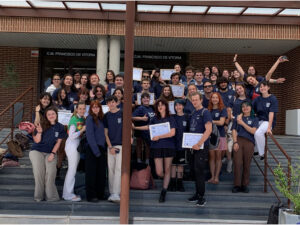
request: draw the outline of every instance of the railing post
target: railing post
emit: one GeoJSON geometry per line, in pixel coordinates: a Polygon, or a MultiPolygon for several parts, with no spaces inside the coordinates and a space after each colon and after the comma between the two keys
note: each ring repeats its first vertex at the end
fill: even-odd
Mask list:
{"type": "MultiPolygon", "coordinates": [[[[288,189],[290,192],[291,188],[291,159],[289,156],[288,161],[288,189]]],[[[291,207],[291,203],[289,198],[288,200],[288,207],[289,209],[291,207]]]]}
{"type": "Polygon", "coordinates": [[[29,118],[32,116],[33,112],[33,103],[34,97],[33,88],[32,86],[31,93],[31,104],[30,113],[30,117],[29,118]]]}
{"type": "Polygon", "coordinates": [[[10,108],[12,108],[12,112],[11,123],[11,132],[10,136],[11,134],[11,139],[13,139],[13,138],[14,134],[13,136],[14,132],[14,115],[15,117],[14,113],[15,115],[14,110],[14,105],[10,108]]]}
{"type": "Polygon", "coordinates": [[[267,157],[268,150],[267,139],[267,135],[265,135],[265,142],[264,157],[264,191],[266,194],[267,190],[267,177],[268,173],[267,175],[268,170],[267,166],[268,162],[267,163],[268,155],[267,157]]]}

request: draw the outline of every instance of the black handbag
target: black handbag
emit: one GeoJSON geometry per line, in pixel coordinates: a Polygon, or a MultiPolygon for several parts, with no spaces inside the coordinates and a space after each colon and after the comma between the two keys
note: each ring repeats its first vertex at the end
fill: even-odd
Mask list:
{"type": "Polygon", "coordinates": [[[83,136],[82,136],[78,147],[77,150],[79,153],[86,153],[86,148],[88,148],[88,143],[87,138],[85,133],[84,132],[83,136]]]}
{"type": "Polygon", "coordinates": [[[270,209],[269,212],[267,223],[268,224],[278,224],[279,214],[279,209],[283,207],[285,207],[280,203],[276,203],[278,204],[273,204],[270,209]]]}

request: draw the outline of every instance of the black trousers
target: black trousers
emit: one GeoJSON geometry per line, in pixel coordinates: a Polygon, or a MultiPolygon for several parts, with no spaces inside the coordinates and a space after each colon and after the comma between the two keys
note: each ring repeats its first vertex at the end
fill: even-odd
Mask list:
{"type": "Polygon", "coordinates": [[[86,150],[85,169],[86,176],[85,174],[86,194],[87,200],[91,200],[92,198],[96,198],[101,199],[104,197],[106,184],[107,164],[107,153],[104,148],[103,148],[99,146],[99,149],[101,153],[101,157],[96,157],[93,153],[89,146],[86,150]]]}
{"type": "Polygon", "coordinates": [[[206,166],[208,159],[208,148],[206,148],[203,150],[193,151],[193,158],[194,158],[193,162],[195,177],[196,193],[201,197],[203,197],[205,193],[205,172],[206,166]]]}

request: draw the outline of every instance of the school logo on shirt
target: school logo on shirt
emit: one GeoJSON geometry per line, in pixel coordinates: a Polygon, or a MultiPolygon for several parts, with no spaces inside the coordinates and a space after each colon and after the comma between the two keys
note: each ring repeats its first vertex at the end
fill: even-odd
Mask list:
{"type": "Polygon", "coordinates": [[[246,122],[249,124],[247,125],[251,125],[252,123],[252,121],[250,120],[246,122]]]}
{"type": "Polygon", "coordinates": [[[117,120],[118,124],[121,124],[122,122],[122,118],[118,118],[117,120]]]}
{"type": "Polygon", "coordinates": [[[151,119],[152,118],[155,116],[155,113],[151,112],[149,112],[148,115],[151,119]]]}
{"type": "Polygon", "coordinates": [[[59,132],[55,132],[55,137],[57,138],[59,134],[59,132]]]}
{"type": "Polygon", "coordinates": [[[271,107],[270,106],[270,102],[267,102],[266,105],[267,108],[271,107]]]}
{"type": "Polygon", "coordinates": [[[232,95],[228,95],[228,98],[231,99],[232,97],[232,95]]]}
{"type": "Polygon", "coordinates": [[[185,121],[183,121],[183,126],[186,127],[187,126],[187,122],[185,121]]]}
{"type": "Polygon", "coordinates": [[[215,112],[215,117],[219,117],[220,114],[217,112],[216,114],[215,112]]]}
{"type": "Polygon", "coordinates": [[[259,92],[259,88],[257,88],[254,90],[258,93],[259,92]]]}
{"type": "Polygon", "coordinates": [[[74,100],[74,98],[71,97],[70,100],[72,103],[74,100]]]}

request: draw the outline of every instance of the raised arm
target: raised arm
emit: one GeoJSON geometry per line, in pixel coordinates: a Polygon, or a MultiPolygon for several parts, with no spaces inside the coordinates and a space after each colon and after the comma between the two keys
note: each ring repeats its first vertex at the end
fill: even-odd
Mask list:
{"type": "Polygon", "coordinates": [[[271,79],[271,77],[274,72],[280,63],[288,61],[288,59],[286,57],[280,56],[270,69],[266,75],[265,77],[267,81],[270,81],[272,83],[280,83],[275,81],[277,80],[275,80],[271,79]]]}
{"type": "Polygon", "coordinates": [[[233,59],[233,62],[236,68],[240,74],[242,79],[244,78],[244,75],[245,73],[243,69],[237,61],[237,56],[238,56],[236,53],[233,59]]]}

